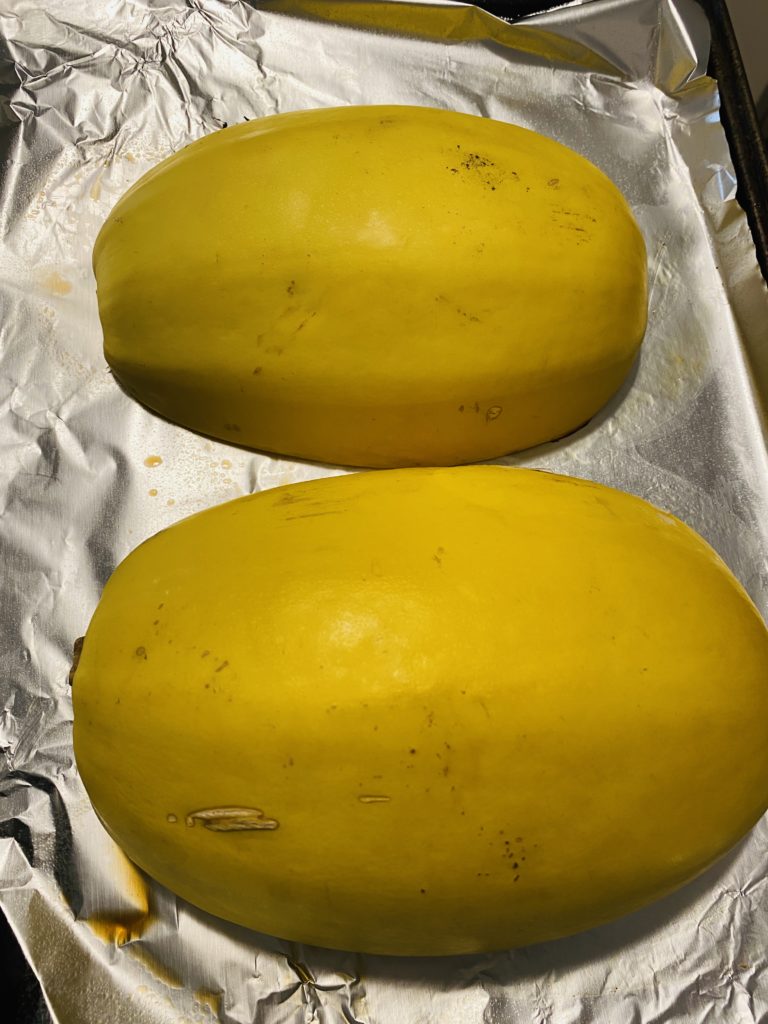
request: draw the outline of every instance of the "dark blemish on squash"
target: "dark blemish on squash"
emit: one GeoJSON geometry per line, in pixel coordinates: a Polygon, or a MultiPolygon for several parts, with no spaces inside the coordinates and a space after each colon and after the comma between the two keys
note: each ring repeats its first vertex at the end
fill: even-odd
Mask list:
{"type": "Polygon", "coordinates": [[[463,413],[465,409],[465,407],[463,404],[458,407],[459,412],[461,412],[463,413]]]}
{"type": "Polygon", "coordinates": [[[115,700],[115,704],[118,705],[121,703],[121,699],[119,697],[115,700]]]}
{"type": "Polygon", "coordinates": [[[577,217],[591,221],[593,223],[597,223],[596,218],[584,212],[568,210],[561,208],[556,208],[555,212],[564,215],[562,216],[577,217]]]}
{"type": "Polygon", "coordinates": [[[442,567],[443,557],[445,553],[443,546],[438,546],[436,553],[432,556],[438,567],[442,567]]]}
{"type": "Polygon", "coordinates": [[[494,166],[494,163],[488,159],[476,153],[470,153],[461,164],[467,169],[484,168],[482,167],[494,166]]]}
{"type": "Polygon", "coordinates": [[[211,688],[211,684],[209,683],[205,683],[204,686],[205,689],[209,689],[211,688]]]}
{"type": "Polygon", "coordinates": [[[479,413],[480,411],[480,406],[479,402],[476,401],[474,404],[474,409],[475,413],[479,413]]]}
{"type": "Polygon", "coordinates": [[[158,610],[160,610],[164,607],[164,603],[160,603],[158,606],[158,610]]]}
{"type": "Polygon", "coordinates": [[[295,291],[296,284],[295,280],[291,280],[287,286],[286,291],[289,295],[293,295],[295,291]]]}
{"type": "Polygon", "coordinates": [[[450,766],[446,765],[441,769],[441,773],[445,778],[450,772],[450,766]]]}
{"type": "Polygon", "coordinates": [[[292,521],[300,519],[318,517],[328,515],[337,514],[342,510],[334,508],[319,511],[299,513],[295,515],[285,515],[285,521],[292,521]]]}
{"type": "Polygon", "coordinates": [[[225,660],[215,669],[215,673],[218,673],[224,669],[229,665],[229,661],[225,660]]]}
{"type": "Polygon", "coordinates": [[[552,178],[547,181],[547,185],[552,188],[558,188],[560,184],[560,180],[557,178],[552,178]]]}
{"type": "Polygon", "coordinates": [[[456,312],[470,322],[475,323],[480,322],[480,318],[477,315],[471,314],[464,310],[459,307],[456,307],[456,312]]]}
{"type": "Polygon", "coordinates": [[[262,366],[257,366],[252,370],[253,375],[257,375],[261,373],[263,368],[262,366]]]}
{"type": "Polygon", "coordinates": [[[304,328],[307,323],[317,315],[316,311],[311,313],[295,328],[294,333],[295,334],[299,333],[304,328]]]}
{"type": "Polygon", "coordinates": [[[503,410],[502,406],[492,406],[488,408],[485,417],[487,423],[494,420],[500,416],[503,410]]]}
{"type": "Polygon", "coordinates": [[[147,660],[148,656],[145,647],[141,646],[136,648],[135,653],[136,656],[143,659],[143,660],[147,660]]]}
{"type": "Polygon", "coordinates": [[[424,888],[420,888],[420,893],[422,894],[426,894],[427,890],[424,888]]]}
{"type": "Polygon", "coordinates": [[[290,490],[285,489],[282,494],[278,494],[274,502],[275,506],[293,504],[302,500],[303,497],[290,490]]]}
{"type": "Polygon", "coordinates": [[[411,755],[415,755],[417,753],[417,749],[415,748],[410,748],[409,752],[411,755]]]}
{"type": "Polygon", "coordinates": [[[205,657],[209,656],[210,652],[209,650],[204,650],[201,654],[201,658],[205,658],[205,657]]]}

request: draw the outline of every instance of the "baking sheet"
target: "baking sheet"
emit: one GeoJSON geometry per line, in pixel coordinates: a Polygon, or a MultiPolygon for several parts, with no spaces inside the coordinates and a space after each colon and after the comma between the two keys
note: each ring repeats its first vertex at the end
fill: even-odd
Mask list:
{"type": "Polygon", "coordinates": [[[415,103],[481,114],[540,130],[588,156],[624,190],[647,239],[650,274],[650,325],[639,362],[624,389],[588,426],[565,440],[498,461],[588,477],[635,493],[678,515],[709,540],[768,614],[768,472],[764,431],[768,303],[744,215],[735,203],[735,177],[719,119],[717,86],[705,76],[709,41],[706,19],[694,0],[601,0],[572,4],[514,25],[459,3],[194,0],[117,0],[95,7],[84,0],[18,0],[1,12],[0,146],[4,176],[0,196],[0,444],[2,665],[0,743],[6,765],[0,787],[0,903],[39,979],[56,1022],[358,1022],[362,1024],[716,1022],[739,1024],[768,1020],[768,824],[765,820],[717,867],[679,893],[628,918],[574,938],[494,955],[427,960],[369,957],[297,946],[219,922],[177,899],[133,868],[100,828],[72,761],[69,668],[73,640],[84,632],[105,580],[118,562],[143,539],[194,511],[263,488],[347,470],[256,455],[205,439],[156,418],[121,393],[104,364],[89,254],[97,231],[118,196],[150,166],[192,140],[227,123],[295,109],[353,103],[415,103]]]}

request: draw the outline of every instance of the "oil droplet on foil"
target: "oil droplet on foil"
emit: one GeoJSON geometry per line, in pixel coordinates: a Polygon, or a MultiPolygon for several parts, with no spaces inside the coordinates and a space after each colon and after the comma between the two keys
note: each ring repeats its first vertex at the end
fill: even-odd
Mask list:
{"type": "Polygon", "coordinates": [[[148,495],[152,497],[157,496],[158,492],[157,488],[152,488],[148,490],[148,495]]]}
{"type": "Polygon", "coordinates": [[[144,465],[149,468],[154,468],[162,464],[163,460],[161,456],[155,455],[148,455],[144,461],[144,465]]]}

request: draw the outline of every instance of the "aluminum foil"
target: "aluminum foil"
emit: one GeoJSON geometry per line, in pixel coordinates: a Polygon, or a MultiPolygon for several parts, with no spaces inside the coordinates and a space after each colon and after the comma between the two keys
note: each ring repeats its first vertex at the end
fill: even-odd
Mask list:
{"type": "Polygon", "coordinates": [[[717,85],[705,76],[709,28],[694,0],[600,0],[571,4],[513,25],[461,3],[198,0],[16,0],[0,14],[2,189],[0,411],[3,671],[0,735],[4,759],[0,804],[0,904],[40,980],[51,1015],[60,1024],[351,1022],[359,1024],[530,1024],[690,1022],[746,1023],[768,1020],[768,822],[764,821],[718,866],[674,896],[628,918],[570,939],[498,954],[433,960],[377,958],[297,946],[220,922],[185,904],[138,872],[102,831],[72,764],[69,670],[73,640],[84,632],[105,581],[117,562],[148,536],[192,512],[255,490],[344,470],[262,456],[209,441],[153,416],[122,393],[103,362],[90,257],[94,236],[113,203],[146,169],[193,139],[229,123],[294,109],[353,103],[416,103],[482,114],[539,130],[587,155],[623,189],[645,234],[650,262],[650,325],[638,364],[620,395],[586,427],[568,438],[501,461],[589,477],[640,495],[681,517],[710,541],[768,614],[768,472],[764,434],[768,347],[768,303],[744,216],[736,203],[734,171],[719,119],[717,85]]]}

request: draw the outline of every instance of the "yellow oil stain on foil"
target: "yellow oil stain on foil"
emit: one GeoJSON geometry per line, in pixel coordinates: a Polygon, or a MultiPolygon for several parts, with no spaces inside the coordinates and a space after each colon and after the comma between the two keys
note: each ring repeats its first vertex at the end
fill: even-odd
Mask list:
{"type": "Polygon", "coordinates": [[[135,941],[143,935],[154,919],[149,907],[149,888],[145,879],[124,855],[120,855],[121,894],[131,905],[119,910],[93,913],[83,921],[95,936],[108,944],[122,946],[135,941]]]}
{"type": "Polygon", "coordinates": [[[194,991],[194,997],[197,1003],[205,1007],[210,1010],[217,1020],[220,1015],[222,992],[215,992],[205,988],[200,988],[194,991]]]}
{"type": "Polygon", "coordinates": [[[162,464],[163,460],[161,456],[157,455],[148,455],[144,460],[144,465],[149,468],[154,468],[162,464]]]}
{"type": "Polygon", "coordinates": [[[129,954],[156,978],[170,988],[179,989],[183,988],[183,982],[177,974],[163,964],[142,945],[133,945],[128,950],[129,954]]]}
{"type": "Polygon", "coordinates": [[[59,296],[63,296],[69,294],[73,288],[71,282],[55,271],[48,271],[40,280],[41,285],[52,294],[59,296]]]}
{"type": "Polygon", "coordinates": [[[147,926],[149,915],[134,915],[120,915],[120,921],[106,916],[96,916],[86,919],[84,923],[88,926],[89,930],[106,944],[121,947],[137,940],[142,936],[147,926]]]}

